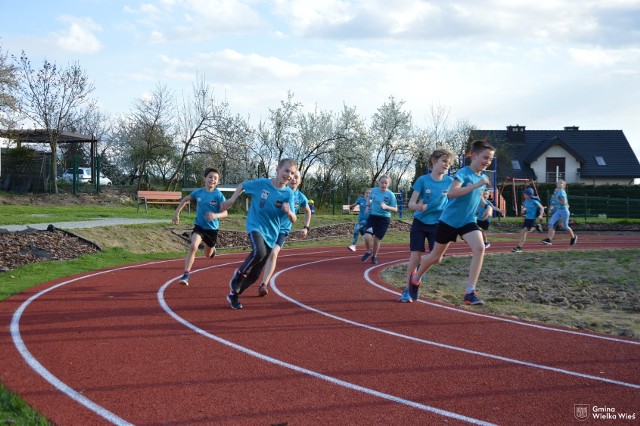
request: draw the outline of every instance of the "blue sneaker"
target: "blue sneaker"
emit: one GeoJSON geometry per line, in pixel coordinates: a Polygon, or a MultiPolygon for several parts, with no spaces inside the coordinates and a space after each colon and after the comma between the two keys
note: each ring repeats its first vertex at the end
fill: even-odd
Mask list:
{"type": "Polygon", "coordinates": [[[421,281],[417,276],[415,271],[410,274],[410,280],[408,288],[408,292],[412,300],[417,301],[419,297],[419,288],[421,281]]]}
{"type": "Polygon", "coordinates": [[[469,293],[465,294],[463,300],[466,305],[484,305],[484,302],[480,299],[477,296],[476,292],[472,292],[474,293],[469,293]]]}
{"type": "Polygon", "coordinates": [[[376,257],[371,257],[371,263],[374,264],[378,264],[378,258],[376,257]]]}
{"type": "Polygon", "coordinates": [[[373,254],[371,253],[365,253],[362,257],[362,259],[361,257],[362,262],[366,262],[368,258],[373,254]]]}
{"type": "Polygon", "coordinates": [[[403,303],[410,303],[413,301],[409,293],[409,289],[405,289],[402,294],[401,298],[400,298],[396,301],[403,303]]]}
{"type": "Polygon", "coordinates": [[[187,272],[186,271],[178,282],[181,285],[188,286],[189,284],[189,273],[187,272]]]}
{"type": "Polygon", "coordinates": [[[231,308],[235,310],[240,309],[244,308],[243,307],[239,300],[238,294],[232,292],[228,294],[226,298],[227,300],[230,304],[231,308]]]}

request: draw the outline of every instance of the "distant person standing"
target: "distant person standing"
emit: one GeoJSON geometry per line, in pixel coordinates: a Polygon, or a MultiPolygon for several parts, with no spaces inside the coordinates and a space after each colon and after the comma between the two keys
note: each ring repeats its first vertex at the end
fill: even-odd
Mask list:
{"type": "Polygon", "coordinates": [[[244,182],[239,184],[232,196],[222,204],[222,211],[228,210],[234,203],[239,195],[243,192],[252,197],[246,221],[246,228],[252,250],[243,263],[234,273],[229,284],[230,290],[227,299],[233,309],[243,309],[239,297],[247,288],[257,281],[263,270],[280,233],[281,222],[286,216],[293,224],[297,220],[293,209],[294,201],[294,193],[288,185],[297,169],[297,163],[291,159],[281,159],[276,169],[276,177],[271,179],[263,178],[244,182]]]}
{"type": "Polygon", "coordinates": [[[575,245],[578,239],[577,235],[573,231],[569,226],[569,219],[570,215],[568,198],[566,192],[566,181],[561,179],[557,181],[556,189],[551,198],[551,202],[555,207],[553,214],[549,223],[548,236],[541,242],[546,245],[551,245],[556,231],[555,227],[557,223],[570,234],[570,246],[575,245]]]}
{"type": "Polygon", "coordinates": [[[349,210],[352,211],[357,205],[359,209],[356,226],[354,226],[352,244],[348,246],[348,249],[353,252],[357,251],[356,250],[356,246],[358,239],[360,235],[364,236],[364,232],[367,221],[369,215],[368,200],[371,192],[371,188],[367,188],[360,197],[357,198],[354,203],[349,206],[349,210]]]}
{"type": "Polygon", "coordinates": [[[196,201],[196,216],[194,220],[194,227],[191,234],[191,241],[185,261],[184,273],[179,281],[181,285],[188,286],[190,273],[197,252],[201,243],[204,242],[204,255],[210,258],[215,257],[219,225],[219,219],[227,217],[229,212],[221,210],[221,205],[225,200],[224,195],[216,188],[220,179],[219,171],[211,167],[204,170],[205,183],[203,188],[196,189],[188,195],[184,196],[175,211],[172,222],[176,224],[180,223],[179,214],[185,206],[192,201],[196,201]]]}
{"type": "Polygon", "coordinates": [[[407,268],[407,286],[398,302],[409,303],[414,300],[410,294],[409,284],[410,277],[420,263],[422,254],[426,251],[425,246],[426,240],[430,253],[434,247],[440,217],[448,201],[448,190],[453,181],[452,177],[447,175],[454,157],[453,153],[447,149],[436,149],[431,155],[428,162],[431,172],[419,177],[413,185],[413,191],[407,207],[414,212],[414,217],[410,231],[410,256],[407,268]]]}
{"type": "Polygon", "coordinates": [[[410,292],[412,299],[417,300],[422,275],[428,271],[434,264],[440,263],[451,242],[455,242],[459,235],[471,247],[472,254],[468,277],[463,302],[468,305],[481,305],[485,303],[476,295],[476,286],[482,267],[485,248],[481,233],[477,224],[476,213],[479,204],[486,205],[481,194],[491,182],[484,172],[494,159],[495,148],[487,142],[482,140],[477,140],[472,143],[470,152],[471,160],[470,165],[464,167],[457,172],[451,185],[448,194],[449,201],[440,218],[434,248],[429,254],[422,257],[417,271],[412,273],[409,278],[410,292]]]}
{"type": "MultiPolygon", "coordinates": [[[[258,294],[261,298],[267,295],[269,282],[275,270],[278,256],[292,228],[292,223],[287,215],[281,219],[280,232],[278,238],[274,245],[264,269],[262,281],[258,289],[258,294]]],[[[310,229],[311,214],[312,214],[307,197],[298,189],[302,181],[300,172],[297,169],[293,178],[289,181],[288,186],[293,190],[294,198],[293,212],[297,215],[301,207],[305,213],[304,225],[302,231],[303,238],[306,238],[310,229]]]]}
{"type": "Polygon", "coordinates": [[[369,215],[366,226],[364,239],[365,238],[366,251],[361,259],[365,263],[370,256],[372,264],[378,264],[378,254],[381,242],[387,231],[391,221],[391,213],[398,211],[397,200],[394,193],[388,189],[392,179],[383,174],[378,180],[378,187],[372,188],[369,199],[369,215]]]}
{"type": "Polygon", "coordinates": [[[525,215],[524,223],[520,235],[520,239],[518,245],[512,249],[512,252],[521,252],[527,237],[528,232],[532,231],[537,228],[536,221],[543,218],[544,208],[539,198],[535,194],[533,188],[525,188],[523,195],[524,200],[523,203],[523,208],[525,215]]]}

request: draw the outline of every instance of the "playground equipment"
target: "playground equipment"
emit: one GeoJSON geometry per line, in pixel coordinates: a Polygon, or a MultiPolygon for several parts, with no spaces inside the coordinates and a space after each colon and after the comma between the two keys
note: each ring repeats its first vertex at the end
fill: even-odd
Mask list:
{"type": "Polygon", "coordinates": [[[516,216],[520,215],[519,209],[518,196],[518,186],[523,185],[522,192],[530,184],[533,188],[535,192],[536,196],[540,197],[534,179],[528,178],[518,178],[506,177],[504,181],[497,200],[495,202],[502,201],[503,206],[498,205],[498,207],[504,209],[506,217],[506,209],[503,208],[507,206],[504,198],[502,194],[509,185],[512,189],[513,193],[513,208],[516,216]]]}

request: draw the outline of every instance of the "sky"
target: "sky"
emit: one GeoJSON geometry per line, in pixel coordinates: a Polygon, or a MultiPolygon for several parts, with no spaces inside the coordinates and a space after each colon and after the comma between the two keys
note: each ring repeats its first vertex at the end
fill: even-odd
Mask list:
{"type": "Polygon", "coordinates": [[[405,109],[412,113],[414,125],[427,128],[433,107],[448,109],[451,122],[465,120],[482,130],[504,129],[509,125],[523,125],[532,130],[555,130],[574,125],[584,130],[622,130],[640,158],[640,0],[459,0],[447,1],[399,0],[152,0],[144,2],[121,0],[0,0],[0,45],[3,50],[18,57],[23,50],[37,69],[44,59],[63,67],[76,62],[85,70],[97,89],[93,93],[104,113],[128,114],[135,100],[147,95],[161,83],[180,96],[189,94],[196,79],[203,76],[214,89],[217,98],[229,102],[230,110],[256,124],[292,92],[306,110],[342,111],[344,105],[355,108],[366,121],[391,97],[404,102],[405,109]]]}

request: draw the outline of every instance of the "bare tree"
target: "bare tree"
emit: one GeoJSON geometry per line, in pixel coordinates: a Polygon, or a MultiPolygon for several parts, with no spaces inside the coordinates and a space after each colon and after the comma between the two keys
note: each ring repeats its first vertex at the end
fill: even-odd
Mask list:
{"type": "MultiPolygon", "coordinates": [[[[370,166],[371,186],[374,186],[379,176],[388,173],[396,167],[406,170],[413,157],[414,149],[414,137],[412,131],[412,117],[410,112],[403,111],[404,101],[397,101],[391,95],[387,102],[382,105],[373,116],[370,132],[371,144],[371,162],[370,166]]],[[[397,186],[397,177],[395,183],[397,186]]]]}
{"type": "Polygon", "coordinates": [[[14,124],[10,116],[17,108],[17,100],[15,93],[19,85],[16,67],[10,63],[8,54],[4,52],[0,45],[0,127],[9,128],[14,124]]]}
{"type": "Polygon", "coordinates": [[[23,51],[21,57],[17,60],[18,64],[17,68],[20,84],[19,91],[21,99],[21,113],[27,118],[33,121],[35,126],[46,130],[52,155],[51,171],[54,193],[58,193],[57,182],[55,178],[57,174],[57,153],[60,136],[62,132],[72,129],[79,118],[81,110],[84,106],[88,106],[85,111],[91,110],[92,100],[88,97],[94,90],[94,86],[78,63],[74,63],[63,69],[58,69],[57,65],[44,60],[42,68],[37,72],[33,69],[29,60],[23,51]]]}

